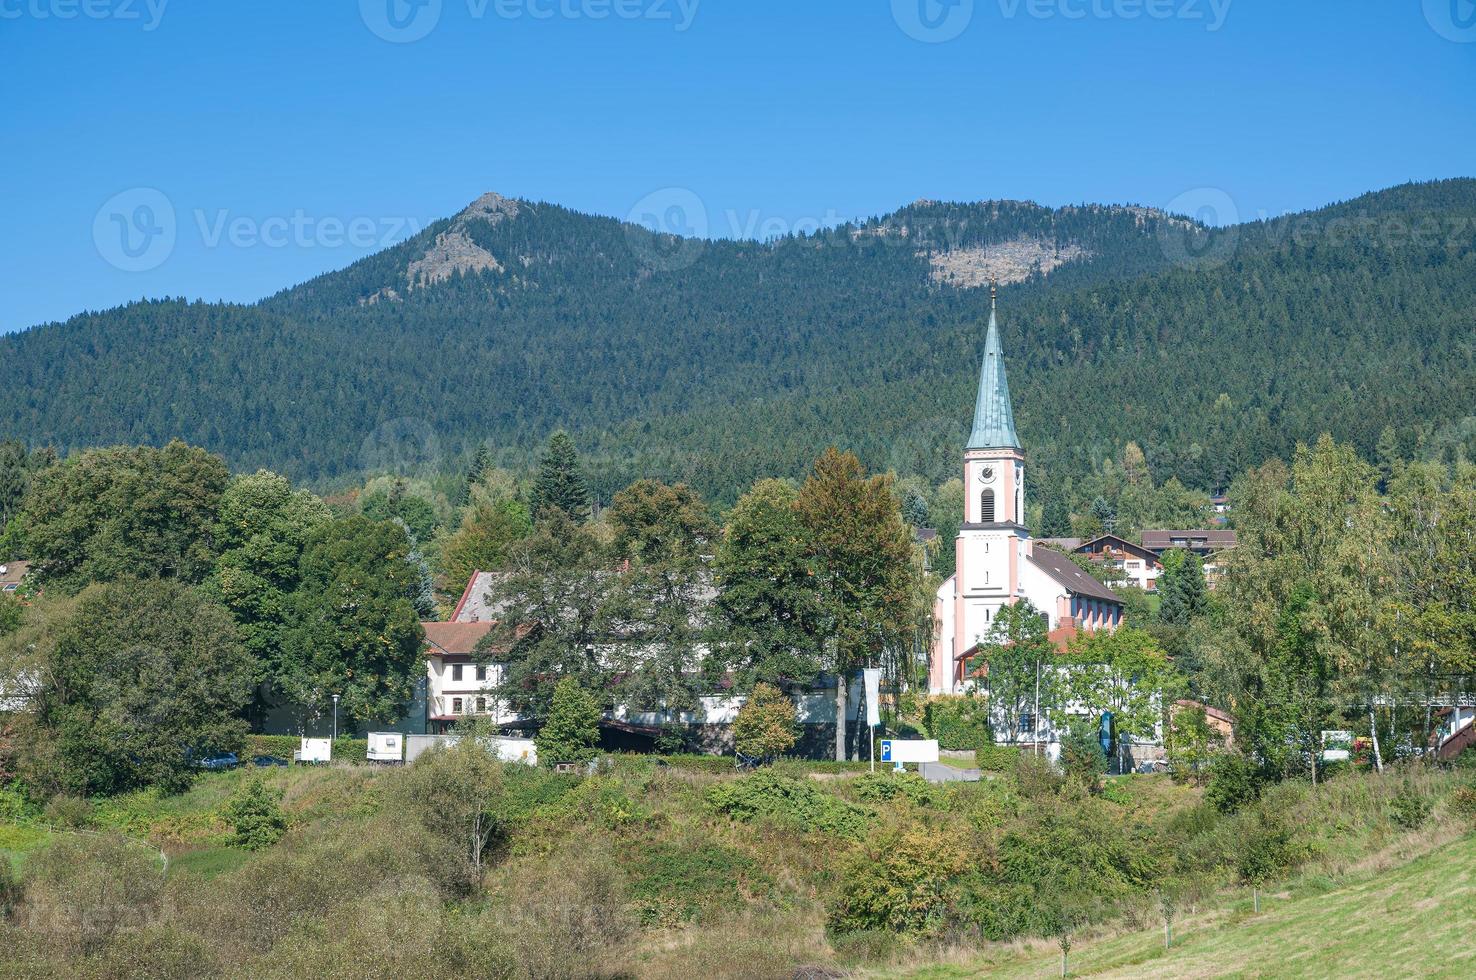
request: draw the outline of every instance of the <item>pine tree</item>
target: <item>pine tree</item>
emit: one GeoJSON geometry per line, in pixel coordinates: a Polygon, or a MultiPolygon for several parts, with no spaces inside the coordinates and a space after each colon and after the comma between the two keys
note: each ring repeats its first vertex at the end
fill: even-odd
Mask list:
{"type": "Polygon", "coordinates": [[[548,717],[535,739],[540,761],[548,765],[583,761],[589,757],[599,735],[598,725],[602,714],[599,702],[572,677],[566,677],[560,681],[555,689],[548,717]]]}
{"type": "Polygon", "coordinates": [[[1201,563],[1198,557],[1187,551],[1173,550],[1164,555],[1164,572],[1158,584],[1161,601],[1159,612],[1160,622],[1177,626],[1186,626],[1205,609],[1207,602],[1207,591],[1201,563]]]}
{"type": "Polygon", "coordinates": [[[485,444],[479,444],[474,454],[464,483],[457,500],[457,506],[465,506],[470,502],[471,490],[485,475],[490,466],[491,458],[489,450],[485,444]]]}
{"type": "Polygon", "coordinates": [[[533,507],[535,519],[541,521],[551,509],[560,511],[577,523],[583,522],[589,515],[588,489],[579,471],[579,457],[572,440],[564,431],[558,431],[551,437],[546,450],[540,460],[540,469],[533,488],[533,507]]]}
{"type": "Polygon", "coordinates": [[[1040,536],[1047,537],[1055,537],[1068,535],[1071,529],[1069,515],[1066,502],[1063,496],[1054,493],[1044,501],[1040,532],[1040,536]]]}

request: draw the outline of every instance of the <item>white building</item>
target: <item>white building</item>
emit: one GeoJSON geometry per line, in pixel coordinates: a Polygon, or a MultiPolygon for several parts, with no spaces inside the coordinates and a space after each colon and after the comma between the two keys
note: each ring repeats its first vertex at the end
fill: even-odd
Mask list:
{"type": "Polygon", "coordinates": [[[1058,551],[1036,547],[1025,525],[1025,455],[1016,433],[992,291],[991,309],[972,431],[964,451],[965,517],[956,542],[956,572],[936,591],[935,634],[929,673],[930,693],[959,693],[966,688],[965,665],[975,647],[987,640],[997,612],[1006,605],[1026,599],[1045,616],[1052,634],[1116,627],[1122,616],[1121,598],[1058,551]]]}

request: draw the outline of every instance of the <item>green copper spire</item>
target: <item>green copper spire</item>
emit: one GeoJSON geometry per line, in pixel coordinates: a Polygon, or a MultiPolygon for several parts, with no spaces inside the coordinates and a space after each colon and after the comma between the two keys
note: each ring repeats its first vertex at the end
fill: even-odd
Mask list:
{"type": "Polygon", "coordinates": [[[966,449],[1021,448],[1014,426],[1012,408],[995,309],[996,287],[991,282],[991,309],[972,431],[966,449]]]}

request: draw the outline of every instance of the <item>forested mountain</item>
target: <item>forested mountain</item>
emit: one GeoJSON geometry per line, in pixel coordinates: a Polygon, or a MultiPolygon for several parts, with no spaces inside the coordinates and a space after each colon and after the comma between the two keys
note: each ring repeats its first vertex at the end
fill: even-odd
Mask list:
{"type": "Polygon", "coordinates": [[[88,445],[186,440],[221,453],[238,469],[264,466],[325,485],[383,466],[399,452],[454,470],[484,441],[515,465],[558,427],[572,431],[601,486],[620,487],[636,475],[685,480],[727,502],[760,475],[798,475],[828,443],[854,448],[869,465],[940,479],[953,475],[971,411],[991,272],[1001,275],[1001,320],[1018,421],[1037,485],[1070,486],[1135,440],[1155,477],[1212,490],[1249,465],[1327,430],[1371,454],[1384,426],[1393,426],[1401,455],[1431,454],[1471,433],[1476,389],[1476,180],[1401,186],[1303,215],[1209,232],[1184,219],[1141,208],[1087,206],[1051,209],[1023,202],[916,203],[882,218],[765,243],[680,239],[548,204],[487,197],[402,244],[250,306],[160,301],[137,303],[0,338],[0,435],[65,451],[88,445]]]}

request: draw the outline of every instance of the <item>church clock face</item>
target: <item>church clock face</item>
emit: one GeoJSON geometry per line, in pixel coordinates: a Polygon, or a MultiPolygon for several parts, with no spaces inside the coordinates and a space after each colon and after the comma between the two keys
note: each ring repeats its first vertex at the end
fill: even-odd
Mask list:
{"type": "Polygon", "coordinates": [[[984,466],[981,471],[979,477],[980,483],[990,483],[994,481],[995,475],[995,470],[993,466],[984,466]]]}

